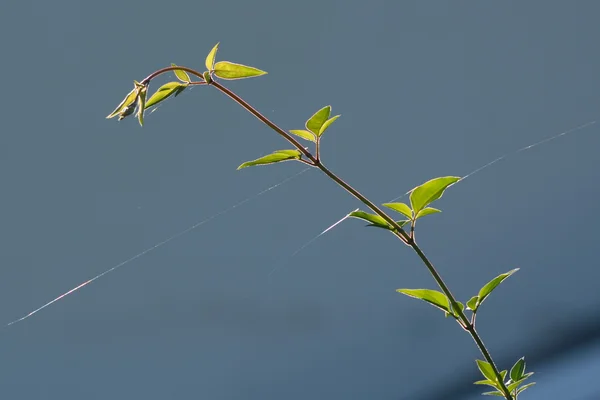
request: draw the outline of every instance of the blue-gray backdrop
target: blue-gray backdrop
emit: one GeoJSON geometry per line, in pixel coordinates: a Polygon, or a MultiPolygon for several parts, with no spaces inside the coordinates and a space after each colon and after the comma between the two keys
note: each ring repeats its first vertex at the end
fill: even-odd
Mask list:
{"type": "MultiPolygon", "coordinates": [[[[172,62],[202,69],[206,53],[220,40],[219,58],[264,68],[270,75],[227,84],[285,129],[299,128],[314,111],[329,103],[342,116],[323,139],[324,163],[377,202],[384,202],[437,175],[463,175],[503,154],[600,118],[600,59],[598,51],[600,2],[592,1],[280,1],[29,1],[5,0],[0,15],[2,62],[0,174],[1,191],[0,314],[3,324],[15,320],[89,278],[303,170],[298,162],[236,171],[238,163],[286,146],[283,140],[212,88],[194,88],[148,115],[144,129],[132,118],[119,122],[104,119],[136,80],[172,62]]],[[[0,330],[0,390],[7,399],[358,399],[459,399],[473,392],[478,352],[470,338],[432,307],[394,292],[399,287],[435,287],[430,277],[415,255],[384,231],[365,229],[360,221],[346,221],[291,258],[301,245],[360,204],[317,172],[309,171],[140,257],[20,323],[0,330]]],[[[600,123],[508,158],[454,186],[437,205],[445,211],[420,223],[418,240],[459,298],[466,300],[488,279],[516,267],[522,268],[487,301],[477,324],[483,337],[503,368],[525,354],[543,386],[545,360],[599,334],[598,233],[600,123]]]]}

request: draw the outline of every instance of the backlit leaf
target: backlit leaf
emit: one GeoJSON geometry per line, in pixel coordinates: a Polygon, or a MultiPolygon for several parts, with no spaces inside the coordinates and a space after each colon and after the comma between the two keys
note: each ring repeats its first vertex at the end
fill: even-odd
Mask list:
{"type": "Polygon", "coordinates": [[[477,365],[483,376],[487,379],[494,382],[498,382],[494,373],[493,367],[487,362],[485,361],[480,360],[476,360],[477,365]]]}
{"type": "Polygon", "coordinates": [[[219,44],[218,42],[211,50],[207,56],[205,60],[205,65],[208,71],[212,71],[214,68],[216,54],[218,50],[219,44]]]}
{"type": "Polygon", "coordinates": [[[306,128],[313,133],[318,136],[321,128],[325,123],[329,119],[331,111],[331,106],[325,106],[317,112],[306,121],[306,128]]]}
{"type": "Polygon", "coordinates": [[[440,309],[445,312],[450,313],[450,307],[448,299],[444,294],[440,292],[435,290],[425,289],[397,289],[397,292],[404,294],[408,296],[423,300],[440,309]]]}
{"type": "Polygon", "coordinates": [[[316,138],[315,134],[309,131],[305,130],[290,130],[289,132],[306,140],[313,141],[311,142],[316,142],[316,138]]]}
{"type": "Polygon", "coordinates": [[[252,166],[270,164],[285,161],[293,160],[297,160],[301,158],[301,152],[297,150],[279,150],[270,154],[252,161],[249,161],[242,164],[237,168],[238,170],[244,168],[252,166]]]}
{"type": "Polygon", "coordinates": [[[350,213],[349,216],[355,218],[364,220],[375,226],[389,230],[392,229],[385,219],[378,215],[374,214],[367,213],[363,211],[358,210],[350,213]]]}
{"type": "Polygon", "coordinates": [[[187,84],[183,83],[175,82],[170,82],[161,86],[148,100],[145,105],[146,109],[153,106],[169,97],[174,94],[177,95],[181,91],[186,88],[187,84]]]}
{"type": "Polygon", "coordinates": [[[441,177],[430,180],[412,190],[410,196],[410,200],[413,210],[416,214],[431,203],[441,198],[446,188],[461,179],[458,177],[449,176],[447,177],[441,177]]]}
{"type": "MultiPolygon", "coordinates": [[[[183,82],[187,82],[187,83],[191,82],[191,80],[188,74],[183,70],[175,70],[173,71],[176,77],[183,82]]],[[[171,65],[174,67],[178,66],[177,65],[172,63],[171,65]]]]}
{"type": "Polygon", "coordinates": [[[337,115],[333,117],[326,120],[320,128],[317,135],[318,136],[320,137],[328,128],[332,123],[340,117],[340,115],[337,115]]]}
{"type": "Polygon", "coordinates": [[[219,61],[214,66],[214,74],[222,79],[226,79],[230,80],[247,78],[251,77],[260,76],[268,73],[256,68],[226,61],[219,61]]]}
{"type": "Polygon", "coordinates": [[[496,287],[507,278],[519,270],[519,267],[506,273],[500,275],[493,279],[481,288],[478,295],[479,299],[478,306],[483,303],[483,302],[496,287]]]}
{"type": "Polygon", "coordinates": [[[413,216],[412,211],[409,206],[404,203],[385,203],[382,205],[402,214],[403,215],[412,220],[413,216]]]}
{"type": "Polygon", "coordinates": [[[442,212],[441,211],[441,210],[435,208],[429,207],[425,207],[427,208],[424,208],[420,211],[419,212],[416,217],[415,220],[423,217],[429,215],[442,212]]]}

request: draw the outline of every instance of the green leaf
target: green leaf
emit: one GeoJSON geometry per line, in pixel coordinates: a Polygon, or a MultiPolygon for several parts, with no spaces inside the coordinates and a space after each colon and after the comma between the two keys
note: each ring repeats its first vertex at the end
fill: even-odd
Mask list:
{"type": "Polygon", "coordinates": [[[477,365],[483,376],[487,379],[494,382],[498,382],[494,373],[493,368],[488,362],[480,360],[476,360],[477,365]]]}
{"type": "MultiPolygon", "coordinates": [[[[389,230],[393,230],[393,227],[389,226],[382,226],[378,224],[368,224],[367,227],[374,227],[381,228],[389,230]]],[[[402,227],[411,221],[405,220],[400,220],[398,221],[394,221],[401,227],[402,227]]]]}
{"type": "Polygon", "coordinates": [[[487,380],[482,380],[474,382],[474,384],[479,385],[487,385],[496,388],[498,388],[498,384],[497,383],[486,379],[487,380]]]}
{"type": "Polygon", "coordinates": [[[247,78],[251,77],[260,76],[268,73],[256,68],[247,66],[240,64],[224,61],[220,61],[222,62],[217,62],[214,66],[214,74],[222,79],[226,79],[230,80],[247,78]]]}
{"type": "Polygon", "coordinates": [[[217,51],[218,51],[219,43],[217,43],[212,49],[209,53],[206,58],[205,63],[206,68],[210,71],[214,70],[215,59],[217,51]]]}
{"type": "Polygon", "coordinates": [[[326,120],[320,128],[317,135],[318,136],[320,137],[328,128],[328,127],[340,117],[340,115],[337,115],[333,117],[326,120]]]}
{"type": "Polygon", "coordinates": [[[527,389],[532,386],[536,384],[535,382],[532,382],[523,386],[518,389],[517,390],[517,394],[519,394],[527,389]]]}
{"type": "Polygon", "coordinates": [[[121,113],[130,106],[130,112],[126,115],[121,115],[119,119],[120,120],[126,116],[131,114],[134,110],[138,92],[137,93],[137,87],[130,92],[124,98],[115,109],[115,110],[106,117],[108,119],[115,117],[121,113]]]}
{"type": "Polygon", "coordinates": [[[210,83],[212,82],[212,78],[210,73],[209,71],[205,71],[203,74],[204,79],[206,83],[210,83]]]}
{"type": "Polygon", "coordinates": [[[408,296],[423,300],[440,309],[445,312],[450,313],[450,307],[448,299],[444,294],[440,292],[435,290],[423,289],[397,289],[397,292],[404,294],[408,296]]]}
{"type": "Polygon", "coordinates": [[[479,298],[478,296],[474,296],[466,303],[467,305],[467,309],[469,310],[476,311],[478,303],[479,298]]]}
{"type": "Polygon", "coordinates": [[[137,116],[140,126],[143,126],[144,122],[144,115],[147,92],[148,85],[146,85],[139,90],[138,100],[140,102],[138,103],[137,116]]]}
{"type": "Polygon", "coordinates": [[[384,203],[382,205],[395,211],[400,213],[405,216],[411,220],[412,220],[413,216],[412,211],[409,206],[404,203],[384,203]]]}
{"type": "Polygon", "coordinates": [[[504,397],[504,394],[500,391],[495,391],[491,392],[487,392],[481,393],[484,395],[493,396],[504,397]]]}
{"type": "Polygon", "coordinates": [[[313,141],[311,142],[316,142],[316,138],[315,134],[306,130],[290,130],[289,132],[306,140],[313,141]]]}
{"type": "Polygon", "coordinates": [[[491,292],[503,281],[510,276],[519,270],[519,267],[506,273],[500,275],[495,278],[489,282],[481,288],[478,295],[479,299],[477,307],[479,307],[491,292]]]}
{"type": "Polygon", "coordinates": [[[240,165],[237,169],[241,169],[252,166],[270,164],[284,161],[293,160],[297,160],[301,158],[301,152],[297,150],[279,150],[270,154],[255,160],[246,162],[240,165]]]}
{"type": "Polygon", "coordinates": [[[360,219],[364,220],[368,222],[373,226],[374,226],[386,229],[391,230],[392,228],[385,219],[378,215],[374,214],[367,213],[363,211],[354,211],[347,215],[351,217],[360,219]]]}
{"type": "Polygon", "coordinates": [[[329,118],[331,111],[331,106],[325,106],[317,112],[306,121],[306,128],[313,133],[318,136],[321,128],[329,118]]]}
{"type": "Polygon", "coordinates": [[[510,372],[510,378],[515,382],[522,380],[526,365],[524,358],[524,356],[517,361],[511,369],[510,372]]]}
{"type": "Polygon", "coordinates": [[[441,213],[441,210],[435,208],[429,207],[425,207],[427,208],[422,209],[417,215],[415,219],[416,220],[425,216],[437,213],[441,213]]]}
{"type": "Polygon", "coordinates": [[[177,95],[188,86],[184,84],[177,82],[170,82],[161,86],[148,100],[145,105],[146,109],[155,105],[164,100],[173,94],[177,95]]]}
{"type": "MultiPolygon", "coordinates": [[[[189,83],[191,80],[188,74],[183,70],[175,70],[173,71],[176,77],[183,82],[189,83]]],[[[172,62],[171,66],[176,67],[177,65],[173,63],[172,62]]]]}
{"type": "Polygon", "coordinates": [[[412,190],[410,196],[410,200],[413,210],[416,214],[431,203],[441,198],[446,188],[461,179],[460,177],[446,176],[448,177],[441,177],[430,180],[412,190]]]}

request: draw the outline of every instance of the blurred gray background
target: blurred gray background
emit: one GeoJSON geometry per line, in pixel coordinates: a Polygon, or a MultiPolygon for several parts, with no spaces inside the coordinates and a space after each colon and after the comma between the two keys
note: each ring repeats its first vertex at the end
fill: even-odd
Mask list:
{"type": "MultiPolygon", "coordinates": [[[[216,90],[196,87],[150,114],[143,129],[131,118],[118,123],[104,118],[139,79],[171,62],[202,69],[207,52],[220,40],[218,57],[270,71],[262,78],[224,83],[286,129],[299,129],[313,112],[329,103],[342,117],[328,131],[323,142],[323,162],[376,202],[382,203],[437,175],[463,175],[505,153],[600,118],[599,1],[276,1],[180,2],[136,1],[4,1],[0,9],[2,64],[0,175],[1,182],[0,323],[11,322],[91,277],[303,170],[297,162],[237,171],[239,163],[286,146],[285,142],[216,90]]],[[[316,171],[309,171],[139,258],[28,319],[0,331],[0,389],[6,399],[396,399],[467,399],[481,391],[473,359],[480,357],[471,339],[455,323],[428,305],[395,293],[395,288],[435,287],[419,258],[384,231],[365,229],[360,221],[346,221],[291,258],[296,249],[360,204],[316,171]]],[[[445,212],[422,221],[417,232],[420,243],[460,299],[467,300],[488,280],[515,267],[522,268],[487,300],[478,319],[478,329],[501,367],[508,368],[524,354],[538,384],[522,398],[600,399],[598,379],[579,379],[578,370],[597,376],[600,356],[586,360],[600,335],[597,246],[598,231],[600,123],[499,162],[451,188],[436,205],[445,212]]]]}

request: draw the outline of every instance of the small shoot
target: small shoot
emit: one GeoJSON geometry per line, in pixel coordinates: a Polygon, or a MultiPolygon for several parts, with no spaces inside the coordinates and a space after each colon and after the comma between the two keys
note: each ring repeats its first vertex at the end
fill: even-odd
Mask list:
{"type": "MultiPolygon", "coordinates": [[[[119,115],[118,121],[120,121],[133,113],[139,105],[142,95],[145,102],[145,98],[147,89],[147,85],[134,81],[134,89],[128,93],[118,106],[105,118],[109,119],[119,115]]],[[[141,114],[141,124],[143,124],[143,114],[141,114]]],[[[138,114],[138,118],[140,118],[140,114],[138,114]]]]}
{"type": "Polygon", "coordinates": [[[215,62],[217,53],[219,46],[218,42],[210,51],[205,60],[205,65],[207,69],[203,74],[206,83],[210,84],[212,81],[212,74],[220,78],[228,80],[242,79],[264,75],[266,72],[256,68],[236,63],[225,61],[215,62]]]}
{"type": "Polygon", "coordinates": [[[441,198],[445,190],[451,185],[460,180],[460,177],[450,176],[445,177],[441,177],[433,179],[415,188],[411,191],[410,198],[412,209],[414,214],[417,215],[431,203],[441,198]]]}
{"type": "Polygon", "coordinates": [[[238,170],[252,166],[263,165],[271,164],[285,161],[296,160],[300,160],[302,155],[301,151],[295,150],[279,150],[267,155],[262,157],[255,160],[249,161],[242,164],[237,168],[238,170]]]}
{"type": "MultiPolygon", "coordinates": [[[[509,379],[505,381],[508,371],[505,370],[500,372],[502,381],[515,400],[516,400],[519,394],[536,383],[534,382],[523,385],[524,381],[530,377],[534,373],[525,373],[525,362],[524,358],[520,358],[510,370],[509,379]]],[[[476,360],[478,367],[485,379],[473,383],[477,385],[487,385],[493,387],[496,391],[484,392],[483,395],[487,395],[504,397],[504,393],[502,390],[501,385],[494,373],[491,365],[487,362],[480,360],[476,360]]]]}

